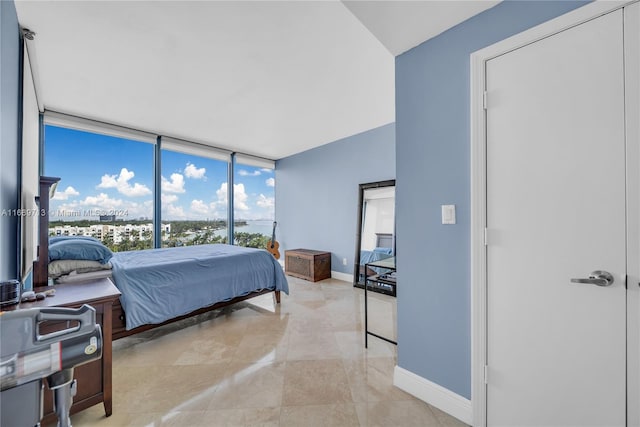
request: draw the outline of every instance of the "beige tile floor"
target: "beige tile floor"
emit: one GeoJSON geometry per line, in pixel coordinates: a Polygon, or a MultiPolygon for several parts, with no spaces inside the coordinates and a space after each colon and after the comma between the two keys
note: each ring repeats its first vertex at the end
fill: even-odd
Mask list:
{"type": "MultiPolygon", "coordinates": [[[[460,422],[393,386],[393,369],[396,363],[396,347],[374,337],[369,337],[369,349],[364,348],[363,291],[346,282],[330,279],[314,283],[289,277],[290,296],[283,294],[281,304],[275,306],[272,295],[264,295],[242,303],[114,342],[113,357],[113,416],[106,418],[101,404],[72,416],[73,427],[93,426],[462,426],[460,422]]],[[[395,339],[395,298],[370,293],[370,329],[382,335],[395,339]]]]}

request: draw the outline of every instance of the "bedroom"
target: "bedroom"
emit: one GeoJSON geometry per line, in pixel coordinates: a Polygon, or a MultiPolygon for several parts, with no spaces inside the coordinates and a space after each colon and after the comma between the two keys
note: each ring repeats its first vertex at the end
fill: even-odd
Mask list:
{"type": "MultiPolygon", "coordinates": [[[[398,180],[397,211],[398,252],[404,254],[406,286],[398,295],[399,313],[398,326],[401,344],[398,350],[398,366],[459,396],[463,412],[469,413],[472,390],[471,310],[469,244],[470,223],[469,180],[469,82],[468,59],[470,53],[580,6],[573,2],[512,3],[506,2],[486,11],[412,50],[395,57],[396,92],[395,117],[385,124],[349,137],[328,139],[336,142],[280,160],[276,166],[276,219],[280,226],[278,239],[289,248],[311,246],[331,250],[335,255],[332,264],[338,273],[351,274],[350,269],[341,267],[343,257],[352,258],[354,246],[352,239],[355,222],[353,194],[360,183],[394,178],[398,180]],[[459,226],[444,228],[438,225],[441,204],[456,204],[459,226]],[[418,285],[425,269],[434,277],[436,283],[429,286],[418,285]],[[364,152],[375,168],[358,168],[364,152]],[[301,199],[300,184],[305,182],[306,196],[301,199]]],[[[5,159],[15,156],[16,135],[11,134],[17,115],[17,105],[11,109],[10,80],[12,71],[6,71],[7,39],[3,34],[3,152],[3,202],[14,203],[4,188],[15,191],[16,169],[5,168],[5,159]]],[[[12,224],[5,221],[3,225],[3,268],[11,269],[13,256],[9,240],[12,224]]],[[[11,3],[3,2],[3,31],[9,31],[5,19],[17,26],[15,12],[11,15],[11,3]]],[[[7,277],[16,276],[9,271],[7,277]]]]}

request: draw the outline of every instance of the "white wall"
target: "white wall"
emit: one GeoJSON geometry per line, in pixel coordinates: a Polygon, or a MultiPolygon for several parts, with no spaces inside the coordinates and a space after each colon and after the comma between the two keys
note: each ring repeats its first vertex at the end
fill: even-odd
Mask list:
{"type": "Polygon", "coordinates": [[[394,234],[394,216],[395,198],[382,198],[367,200],[365,219],[363,227],[362,244],[362,250],[373,250],[377,245],[376,233],[385,233],[394,234]]]}
{"type": "MultiPolygon", "coordinates": [[[[39,192],[39,112],[30,62],[25,45],[23,84],[23,103],[22,162],[21,195],[21,207],[30,211],[39,209],[35,199],[39,192]]],[[[32,270],[33,262],[37,257],[39,215],[27,215],[21,217],[22,222],[21,227],[22,234],[21,239],[21,276],[23,280],[32,270]]]]}

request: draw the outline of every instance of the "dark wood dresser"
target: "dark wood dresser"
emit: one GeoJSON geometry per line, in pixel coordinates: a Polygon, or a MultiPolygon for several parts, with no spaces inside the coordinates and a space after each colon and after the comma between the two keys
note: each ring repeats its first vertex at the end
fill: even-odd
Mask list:
{"type": "Polygon", "coordinates": [[[326,279],[331,277],[331,253],[321,251],[304,249],[285,250],[285,273],[292,276],[315,282],[326,279]]]}
{"type": "MultiPolygon", "coordinates": [[[[77,381],[77,393],[73,400],[71,414],[78,412],[99,403],[103,403],[106,416],[110,416],[112,412],[112,304],[121,294],[109,279],[99,279],[90,281],[67,284],[55,285],[56,295],[43,300],[11,306],[3,307],[3,310],[13,310],[40,307],[64,307],[77,308],[86,303],[96,309],[96,322],[102,327],[103,343],[102,358],[74,368],[74,377],[77,381]]],[[[53,394],[44,381],[45,385],[43,414],[42,425],[55,425],[58,421],[53,409],[53,394]]],[[[41,288],[36,291],[50,288],[41,288]]]]}

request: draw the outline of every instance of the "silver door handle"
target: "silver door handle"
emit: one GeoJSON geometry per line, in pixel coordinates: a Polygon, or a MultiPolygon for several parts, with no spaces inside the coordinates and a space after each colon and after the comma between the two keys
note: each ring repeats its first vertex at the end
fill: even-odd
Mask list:
{"type": "Polygon", "coordinates": [[[571,281],[573,283],[578,283],[591,284],[604,287],[612,285],[614,281],[614,277],[610,273],[603,271],[598,270],[591,273],[588,278],[572,278],[571,281]]]}

